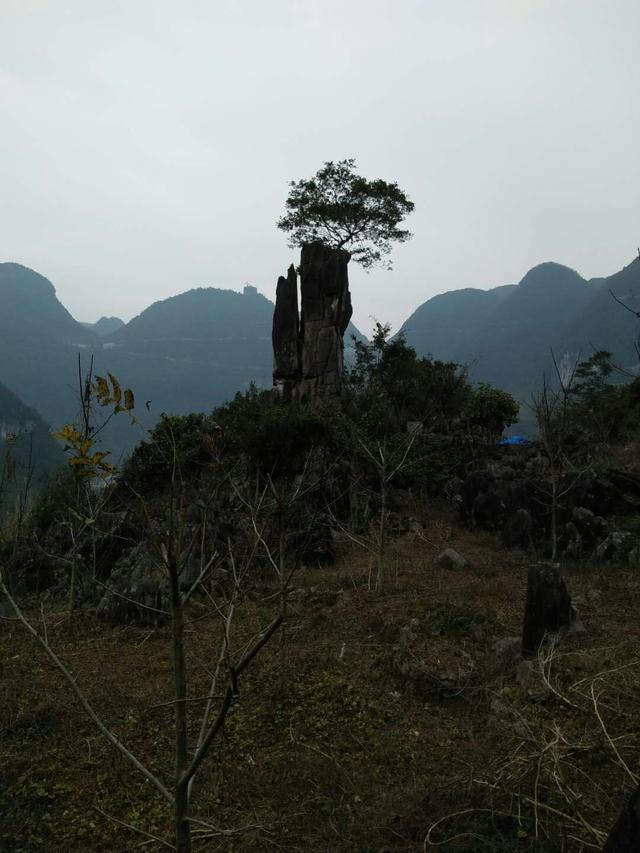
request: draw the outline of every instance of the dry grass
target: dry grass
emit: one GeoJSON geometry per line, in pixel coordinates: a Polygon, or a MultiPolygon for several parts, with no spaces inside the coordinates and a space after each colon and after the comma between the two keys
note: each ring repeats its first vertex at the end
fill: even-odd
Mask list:
{"type": "MultiPolygon", "coordinates": [[[[231,851],[563,851],[598,850],[639,768],[640,626],[637,616],[638,579],[619,567],[573,566],[566,574],[587,629],[541,658],[532,672],[517,679],[517,661],[500,662],[492,647],[496,639],[519,635],[526,580],[526,557],[500,551],[491,536],[474,535],[436,514],[424,520],[424,533],[397,539],[389,558],[386,590],[381,596],[369,589],[369,555],[346,544],[337,568],[303,571],[291,608],[284,659],[275,643],[268,647],[246,681],[241,698],[195,790],[195,817],[221,828],[222,835],[200,826],[198,848],[231,851]],[[468,570],[452,572],[435,567],[435,557],[445,547],[457,548],[470,562],[468,570]]],[[[163,849],[122,824],[129,824],[154,836],[170,836],[170,816],[152,788],[116,755],[85,719],[45,659],[14,623],[0,622],[0,836],[7,851],[118,851],[163,849]]],[[[114,729],[158,774],[170,774],[171,759],[170,667],[167,632],[108,627],[85,615],[70,634],[54,601],[45,603],[50,639],[114,729]]],[[[190,662],[195,697],[202,694],[218,626],[206,618],[193,625],[190,662]]],[[[270,618],[269,608],[256,600],[243,613],[236,642],[240,644],[270,618]]]]}

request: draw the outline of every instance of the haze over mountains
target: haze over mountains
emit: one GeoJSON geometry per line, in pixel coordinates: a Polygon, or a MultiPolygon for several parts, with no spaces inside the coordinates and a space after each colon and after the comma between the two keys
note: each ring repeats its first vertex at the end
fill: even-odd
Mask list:
{"type": "Polygon", "coordinates": [[[101,337],[105,337],[115,332],[125,325],[124,321],[117,317],[108,317],[104,316],[94,323],[85,322],[81,324],[101,337]]]}
{"type": "Polygon", "coordinates": [[[0,516],[4,507],[12,503],[16,495],[24,489],[26,479],[33,476],[33,485],[38,486],[41,475],[59,466],[63,461],[62,449],[51,436],[49,427],[38,413],[24,404],[17,396],[0,382],[0,516]]]}
{"type": "Polygon", "coordinates": [[[508,285],[488,290],[464,289],[436,296],[424,303],[409,317],[400,330],[421,355],[431,353],[437,358],[470,365],[472,379],[488,382],[509,391],[521,402],[527,402],[535,389],[540,387],[543,374],[552,375],[554,371],[552,350],[557,361],[564,359],[569,363],[586,359],[596,350],[604,349],[612,352],[614,363],[630,372],[636,372],[638,359],[633,345],[640,333],[640,320],[614,301],[612,293],[634,311],[640,311],[640,259],[636,259],[611,277],[585,280],[574,270],[556,263],[543,263],[530,270],[517,285],[508,285]]]}
{"type": "MultiPolygon", "coordinates": [[[[43,276],[17,263],[0,263],[0,383],[55,428],[77,417],[78,353],[86,370],[92,355],[96,374],[112,373],[137,396],[136,412],[143,426],[151,426],[162,412],[179,414],[210,410],[254,382],[261,386],[271,386],[272,358],[271,331],[273,303],[248,285],[243,293],[215,288],[198,288],[155,303],[125,325],[116,318],[103,318],[95,324],[77,322],[58,300],[53,285],[43,276]]],[[[636,260],[608,278],[585,280],[573,270],[555,263],[543,263],[529,271],[519,283],[487,290],[465,289],[438,295],[419,306],[400,329],[420,354],[471,365],[471,378],[501,386],[524,402],[540,383],[543,372],[552,370],[551,350],[557,357],[586,358],[597,348],[612,351],[616,363],[633,372],[638,361],[633,346],[640,330],[638,318],[615,303],[610,291],[635,311],[640,310],[640,260],[636,260]]],[[[117,456],[133,447],[143,435],[123,418],[115,418],[103,442],[117,456]]],[[[8,395],[0,396],[0,421],[7,421],[8,395]]],[[[360,334],[351,326],[345,339],[348,345],[350,333],[360,334]]]]}

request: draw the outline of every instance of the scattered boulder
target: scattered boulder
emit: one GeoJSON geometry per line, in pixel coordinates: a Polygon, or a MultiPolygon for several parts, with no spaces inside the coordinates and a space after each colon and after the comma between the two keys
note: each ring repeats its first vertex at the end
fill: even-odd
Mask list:
{"type": "Polygon", "coordinates": [[[613,560],[620,561],[632,551],[633,537],[632,533],[622,531],[613,531],[595,548],[594,557],[597,561],[613,560]]]}
{"type": "Polygon", "coordinates": [[[467,567],[468,563],[466,559],[460,555],[457,551],[452,548],[446,548],[438,557],[436,562],[441,568],[456,570],[461,570],[467,567]]]}
{"type": "MultiPolygon", "coordinates": [[[[505,548],[545,551],[549,548],[551,534],[548,489],[548,462],[535,444],[518,453],[490,463],[486,467],[470,471],[462,482],[446,492],[458,503],[462,519],[472,528],[499,532],[505,548]]],[[[620,532],[613,536],[609,520],[637,514],[640,503],[640,475],[613,469],[600,470],[586,470],[577,476],[567,474],[560,485],[563,498],[556,517],[563,556],[573,558],[589,555],[598,560],[627,560],[632,541],[620,532]]]]}
{"type": "Polygon", "coordinates": [[[114,567],[96,611],[99,618],[112,623],[157,627],[166,620],[168,613],[168,587],[166,571],[150,553],[146,542],[141,542],[123,554],[114,567]]]}
{"type": "Polygon", "coordinates": [[[464,482],[461,477],[453,476],[445,484],[443,490],[446,497],[450,500],[458,499],[462,501],[461,491],[464,484],[464,482]]]}
{"type": "Polygon", "coordinates": [[[571,558],[579,556],[581,552],[583,544],[583,538],[576,524],[573,521],[566,523],[562,539],[562,548],[564,555],[571,558]]]}
{"type": "Polygon", "coordinates": [[[526,509],[520,508],[509,517],[502,530],[502,540],[504,547],[508,549],[517,548],[524,550],[533,550],[533,520],[530,512],[526,509]]]}
{"type": "Polygon", "coordinates": [[[520,660],[521,639],[513,636],[509,636],[497,640],[493,645],[493,650],[501,667],[505,668],[520,660]]]}
{"type": "Polygon", "coordinates": [[[574,522],[582,526],[590,524],[593,520],[595,516],[593,511],[585,507],[578,507],[573,507],[572,516],[574,522]]]}
{"type": "Polygon", "coordinates": [[[516,473],[513,467],[505,465],[494,465],[489,468],[492,475],[495,480],[502,480],[508,482],[513,481],[516,475],[516,473]]]}
{"type": "Polygon", "coordinates": [[[489,530],[495,530],[501,525],[505,507],[498,492],[493,491],[482,492],[474,498],[471,508],[471,525],[473,529],[478,527],[489,530]]]}

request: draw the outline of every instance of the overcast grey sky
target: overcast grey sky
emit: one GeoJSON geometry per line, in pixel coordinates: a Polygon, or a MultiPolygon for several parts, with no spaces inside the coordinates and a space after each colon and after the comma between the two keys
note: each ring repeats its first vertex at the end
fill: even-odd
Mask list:
{"type": "Polygon", "coordinates": [[[640,2],[634,0],[172,0],[0,0],[0,260],[16,260],[51,278],[60,298],[78,320],[93,320],[106,313],[131,318],[151,302],[199,285],[240,289],[247,280],[273,299],[276,279],[295,257],[274,222],[282,212],[288,180],[311,176],[325,160],[355,157],[362,175],[397,181],[417,205],[408,222],[415,239],[394,250],[394,271],[351,272],[356,323],[366,332],[373,316],[397,326],[429,295],[464,286],[488,287],[517,281],[534,263],[557,259],[589,277],[612,273],[635,256],[640,224],[640,2]]]}

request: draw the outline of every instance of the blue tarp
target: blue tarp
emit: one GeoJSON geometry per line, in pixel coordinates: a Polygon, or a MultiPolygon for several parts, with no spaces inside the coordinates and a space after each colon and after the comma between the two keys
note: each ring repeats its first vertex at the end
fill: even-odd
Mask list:
{"type": "Polygon", "coordinates": [[[498,444],[502,446],[521,445],[527,446],[532,444],[531,440],[525,436],[521,435],[515,435],[513,436],[509,436],[500,440],[498,444]]]}

